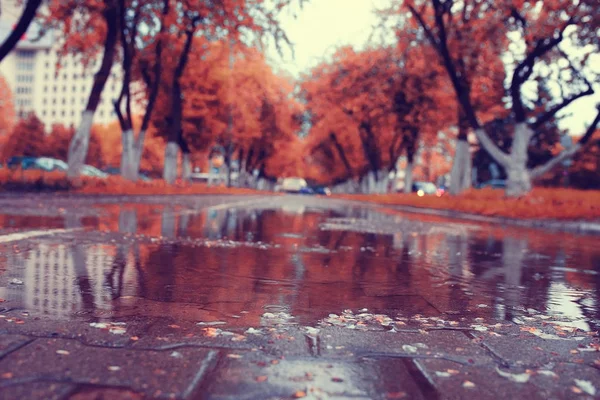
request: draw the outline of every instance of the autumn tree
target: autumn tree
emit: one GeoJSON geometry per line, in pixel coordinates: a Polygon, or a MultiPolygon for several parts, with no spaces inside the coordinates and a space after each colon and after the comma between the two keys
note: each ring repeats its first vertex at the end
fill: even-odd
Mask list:
{"type": "Polygon", "coordinates": [[[574,2],[567,0],[558,0],[545,2],[531,1],[501,1],[475,0],[457,3],[449,0],[396,1],[392,8],[398,12],[409,12],[422,30],[424,36],[437,53],[451,81],[465,119],[474,131],[481,145],[507,173],[507,196],[520,196],[531,191],[531,180],[542,175],[554,166],[573,155],[590,139],[600,118],[596,117],[577,145],[535,168],[529,170],[527,149],[538,128],[576,100],[593,94],[593,90],[585,72],[589,73],[589,55],[598,52],[597,21],[589,16],[598,14],[598,3],[592,0],[574,2]],[[511,149],[509,153],[503,151],[490,139],[473,104],[472,88],[478,71],[470,73],[461,66],[467,63],[465,54],[479,51],[484,46],[491,48],[499,56],[508,49],[513,53],[508,70],[510,74],[508,89],[511,111],[515,124],[511,149]],[[547,110],[535,117],[526,111],[523,87],[542,72],[543,66],[556,67],[561,59],[566,68],[556,68],[555,78],[562,89],[561,98],[547,110]],[[584,55],[577,57],[567,54],[563,49],[566,43],[579,48],[584,55]],[[453,47],[453,40],[465,33],[471,33],[469,42],[460,42],[459,48],[453,47]],[[494,47],[498,43],[507,44],[499,48],[494,47]]]}
{"type": "MultiPolygon", "coordinates": [[[[44,146],[37,155],[56,158],[67,162],[69,145],[76,131],[74,127],[67,127],[61,124],[54,124],[51,128],[50,132],[44,140],[44,146]]],[[[104,160],[101,142],[102,140],[96,126],[92,126],[90,135],[89,146],[84,163],[100,168],[104,168],[104,160]]]]}
{"type": "Polygon", "coordinates": [[[13,128],[11,133],[7,139],[2,150],[2,158],[6,160],[13,156],[20,156],[39,157],[45,146],[45,129],[44,125],[35,114],[30,113],[18,122],[13,128]]]}
{"type": "Polygon", "coordinates": [[[131,0],[118,0],[119,13],[120,43],[123,75],[122,88],[119,98],[115,100],[114,105],[121,129],[121,156],[120,165],[121,175],[126,179],[134,181],[138,179],[141,162],[143,157],[145,140],[158,95],[162,73],[162,54],[167,26],[167,19],[171,13],[171,0],[143,2],[131,0]],[[135,100],[134,85],[142,80],[145,90],[145,110],[141,123],[136,134],[132,104],[135,100]],[[148,63],[148,58],[139,57],[144,49],[151,51],[154,62],[151,67],[148,63]],[[145,32],[143,36],[141,30],[145,32]]]}
{"type": "MultiPolygon", "coordinates": [[[[255,169],[263,173],[267,160],[277,154],[283,158],[291,156],[286,152],[278,153],[279,142],[293,139],[298,128],[297,116],[302,110],[301,105],[292,98],[293,86],[291,80],[275,75],[260,51],[240,44],[233,47],[225,41],[210,42],[200,36],[194,39],[195,52],[190,53],[190,59],[181,80],[183,102],[182,109],[182,138],[191,154],[208,152],[212,146],[221,146],[225,151],[225,163],[228,168],[234,159],[239,162],[243,181],[247,178],[246,172],[251,172],[255,169]],[[232,65],[230,56],[234,57],[232,65]]],[[[154,119],[159,135],[166,138],[169,133],[169,110],[158,109],[154,119]]],[[[158,102],[170,104],[173,91],[168,81],[164,81],[158,102]]]]}
{"type": "Polygon", "coordinates": [[[102,92],[112,69],[117,54],[117,46],[119,38],[119,0],[100,0],[96,1],[80,0],[51,0],[48,5],[48,9],[43,18],[45,29],[57,29],[63,33],[64,37],[59,55],[73,54],[78,56],[84,66],[89,68],[90,63],[95,60],[101,55],[100,66],[95,73],[91,90],[86,107],[83,112],[81,121],[69,146],[68,161],[69,166],[68,177],[74,178],[79,176],[87,154],[94,115],[101,98],[102,92]]]}
{"type": "Polygon", "coordinates": [[[315,68],[302,84],[313,124],[308,140],[314,146],[310,156],[315,157],[315,151],[321,152],[321,162],[325,162],[327,171],[337,171],[334,180],[351,176],[365,177],[369,191],[385,191],[387,187],[387,178],[389,171],[395,170],[397,161],[401,154],[406,153],[408,161],[406,178],[410,181],[414,156],[419,146],[422,134],[434,135],[447,123],[442,113],[447,111],[447,102],[443,101],[443,83],[438,79],[441,75],[425,68],[424,49],[408,47],[401,48],[376,48],[356,52],[350,48],[341,48],[333,57],[331,63],[325,63],[315,68]]]}

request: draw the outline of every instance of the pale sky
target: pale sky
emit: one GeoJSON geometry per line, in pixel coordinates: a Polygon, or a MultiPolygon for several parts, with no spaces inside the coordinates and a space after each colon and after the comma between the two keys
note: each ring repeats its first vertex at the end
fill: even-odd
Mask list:
{"type": "MultiPolygon", "coordinates": [[[[311,0],[300,10],[294,10],[297,14],[297,18],[293,18],[292,13],[284,11],[280,19],[282,27],[294,45],[295,58],[287,52],[282,59],[274,49],[268,51],[268,57],[275,68],[285,70],[297,78],[301,73],[309,71],[311,67],[322,61],[324,57],[332,54],[336,48],[345,45],[352,45],[358,48],[362,47],[368,39],[377,20],[373,12],[376,6],[380,7],[389,2],[385,0],[311,0]]],[[[579,100],[566,109],[566,113],[572,113],[571,117],[565,118],[561,124],[563,128],[569,129],[572,134],[578,135],[583,133],[595,115],[595,104],[600,101],[600,87],[596,86],[596,94],[579,100]]]]}

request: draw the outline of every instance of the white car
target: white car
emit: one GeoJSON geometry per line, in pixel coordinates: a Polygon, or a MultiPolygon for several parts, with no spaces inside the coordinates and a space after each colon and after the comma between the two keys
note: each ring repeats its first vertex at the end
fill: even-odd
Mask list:
{"type": "Polygon", "coordinates": [[[306,180],[302,178],[296,177],[287,178],[283,179],[282,184],[277,186],[277,191],[292,193],[297,193],[308,186],[306,180]]]}

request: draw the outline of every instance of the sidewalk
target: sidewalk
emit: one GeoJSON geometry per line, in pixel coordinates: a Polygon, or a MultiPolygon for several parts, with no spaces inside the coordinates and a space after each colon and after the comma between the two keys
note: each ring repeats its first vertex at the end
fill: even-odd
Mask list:
{"type": "Polygon", "coordinates": [[[174,322],[168,318],[156,319],[134,318],[124,323],[59,322],[33,318],[16,310],[0,314],[0,399],[129,399],[154,398],[195,399],[331,399],[459,399],[525,398],[529,400],[553,398],[593,398],[600,393],[600,347],[597,335],[567,328],[535,315],[521,319],[518,323],[460,319],[451,315],[430,318],[416,317],[403,319],[365,313],[333,315],[315,328],[298,326],[274,319],[265,326],[247,329],[191,322],[174,322]]]}

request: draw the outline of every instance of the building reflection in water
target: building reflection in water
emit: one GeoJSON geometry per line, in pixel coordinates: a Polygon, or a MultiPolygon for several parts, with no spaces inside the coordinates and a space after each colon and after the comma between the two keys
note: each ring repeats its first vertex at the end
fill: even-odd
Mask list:
{"type": "MultiPolygon", "coordinates": [[[[472,229],[467,226],[436,221],[414,222],[404,217],[379,214],[369,210],[351,210],[347,213],[305,209],[274,210],[270,209],[239,210],[209,209],[197,212],[166,207],[158,214],[148,214],[135,207],[124,205],[119,208],[117,230],[125,238],[112,244],[53,243],[51,238],[44,240],[32,250],[22,254],[9,252],[3,260],[6,278],[22,280],[26,285],[0,288],[0,296],[36,313],[64,319],[79,313],[116,317],[135,314],[196,319],[237,317],[246,312],[245,323],[258,323],[260,315],[266,311],[286,311],[307,323],[347,308],[410,314],[473,310],[496,318],[514,319],[530,308],[552,314],[579,317],[581,327],[594,329],[598,326],[599,252],[591,238],[527,231],[488,229],[472,229]],[[366,221],[377,228],[396,217],[398,229],[382,233],[322,228],[326,219],[348,217],[366,221]],[[164,240],[149,245],[133,238],[136,234],[156,236],[158,232],[164,240]],[[210,239],[210,243],[193,243],[198,238],[210,239]],[[178,237],[192,240],[178,241],[178,237]]],[[[77,216],[66,214],[64,225],[70,228],[82,226],[77,216]]]]}

